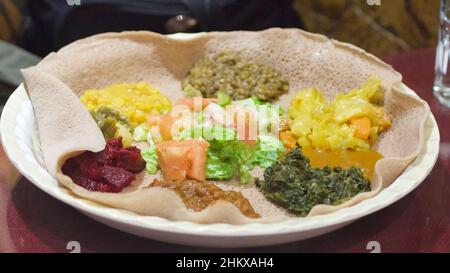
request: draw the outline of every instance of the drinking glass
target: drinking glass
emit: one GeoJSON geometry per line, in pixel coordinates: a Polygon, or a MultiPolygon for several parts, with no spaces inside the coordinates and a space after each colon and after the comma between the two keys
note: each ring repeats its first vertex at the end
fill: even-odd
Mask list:
{"type": "Polygon", "coordinates": [[[434,94],[443,105],[450,107],[450,67],[449,69],[450,53],[450,0],[441,0],[440,11],[439,10],[440,22],[439,38],[436,51],[435,74],[435,80],[433,90],[434,90],[434,94]]]}

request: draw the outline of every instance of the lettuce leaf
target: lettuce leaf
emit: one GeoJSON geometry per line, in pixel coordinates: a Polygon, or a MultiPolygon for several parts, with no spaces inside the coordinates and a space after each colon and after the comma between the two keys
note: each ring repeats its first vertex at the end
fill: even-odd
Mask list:
{"type": "Polygon", "coordinates": [[[242,183],[247,183],[251,178],[250,173],[254,167],[252,160],[253,151],[247,144],[242,141],[236,140],[219,140],[215,139],[210,142],[206,165],[206,177],[209,179],[229,179],[233,177],[239,177],[242,183]]]}
{"type": "Polygon", "coordinates": [[[226,161],[222,160],[217,152],[211,152],[211,150],[209,150],[207,156],[207,161],[205,169],[206,171],[206,177],[210,179],[219,179],[223,180],[225,179],[229,179],[233,177],[236,171],[234,166],[227,163],[226,161]]]}
{"type": "Polygon", "coordinates": [[[273,164],[277,162],[281,154],[285,152],[285,148],[282,141],[272,136],[265,135],[259,137],[255,150],[253,154],[253,162],[254,164],[263,168],[268,168],[273,164]]]}
{"type": "Polygon", "coordinates": [[[153,145],[149,147],[149,148],[141,150],[141,155],[144,160],[146,163],[146,171],[151,174],[156,174],[157,170],[158,162],[158,158],[155,145],[153,145]]]}
{"type": "Polygon", "coordinates": [[[143,149],[141,151],[141,156],[146,163],[146,171],[151,174],[156,174],[156,173],[158,169],[158,158],[155,144],[148,129],[143,125],[139,125],[134,129],[133,136],[133,140],[139,142],[147,141],[148,145],[149,143],[149,148],[143,149]]]}
{"type": "Polygon", "coordinates": [[[142,142],[147,140],[147,135],[149,132],[149,130],[143,125],[139,125],[134,129],[133,136],[133,140],[137,142],[142,142]]]}

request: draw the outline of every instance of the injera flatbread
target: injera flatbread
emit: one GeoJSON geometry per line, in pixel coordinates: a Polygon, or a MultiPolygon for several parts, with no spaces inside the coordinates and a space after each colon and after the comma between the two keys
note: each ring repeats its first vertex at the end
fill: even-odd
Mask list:
{"type": "Polygon", "coordinates": [[[275,222],[290,217],[281,209],[268,202],[253,185],[242,188],[217,182],[220,187],[238,189],[248,198],[262,218],[252,219],[246,217],[234,206],[226,202],[219,202],[200,212],[194,212],[186,208],[180,198],[172,190],[159,188],[146,188],[150,179],[144,175],[131,187],[122,193],[105,193],[91,192],[74,184],[70,178],[61,173],[61,166],[66,159],[85,150],[98,151],[103,150],[105,143],[102,134],[78,98],[86,89],[101,88],[114,83],[145,81],[158,88],[173,101],[183,96],[180,85],[181,81],[197,60],[227,49],[237,50],[242,56],[277,69],[289,80],[290,86],[289,94],[283,95],[277,103],[287,108],[290,96],[302,88],[317,87],[330,99],[338,92],[345,92],[360,86],[371,76],[379,76],[383,81],[382,86],[386,91],[384,104],[386,112],[393,122],[393,127],[381,136],[375,148],[385,157],[377,163],[371,192],[360,194],[340,206],[319,205],[313,208],[309,215],[325,214],[355,204],[376,194],[383,188],[391,184],[416,157],[424,145],[424,126],[430,110],[425,102],[415,97],[402,93],[397,87],[401,80],[401,75],[379,59],[354,46],[332,40],[322,36],[294,29],[271,29],[259,32],[238,31],[234,32],[213,32],[188,40],[174,40],[165,36],[145,31],[101,34],[77,41],[48,56],[36,66],[23,70],[26,87],[33,105],[45,167],[63,185],[79,196],[104,205],[127,210],[143,215],[161,216],[173,220],[183,220],[201,223],[220,223],[240,224],[254,222],[275,222]]]}

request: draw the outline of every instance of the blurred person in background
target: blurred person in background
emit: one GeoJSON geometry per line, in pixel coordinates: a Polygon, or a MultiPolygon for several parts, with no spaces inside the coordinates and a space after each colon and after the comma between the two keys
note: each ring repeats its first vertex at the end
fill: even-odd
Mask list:
{"type": "Polygon", "coordinates": [[[0,0],[0,114],[9,96],[12,92],[22,81],[19,69],[36,64],[39,61],[38,57],[12,44],[18,43],[23,32],[24,28],[24,1],[0,0]]]}
{"type": "Polygon", "coordinates": [[[180,32],[223,31],[236,30],[260,30],[272,27],[294,27],[298,28],[302,26],[293,8],[292,0],[34,0],[27,2],[26,7],[29,14],[30,22],[27,26],[22,41],[24,47],[30,51],[42,56],[78,39],[99,33],[132,30],[148,30],[164,34],[180,32]]]}
{"type": "Polygon", "coordinates": [[[4,104],[8,96],[22,80],[18,69],[33,65],[39,61],[38,56],[42,57],[78,39],[102,32],[133,30],[148,30],[164,34],[180,32],[221,31],[236,30],[260,30],[272,27],[302,27],[299,19],[293,8],[292,0],[136,0],[0,0],[0,39],[4,41],[0,45],[0,105],[4,104]]]}

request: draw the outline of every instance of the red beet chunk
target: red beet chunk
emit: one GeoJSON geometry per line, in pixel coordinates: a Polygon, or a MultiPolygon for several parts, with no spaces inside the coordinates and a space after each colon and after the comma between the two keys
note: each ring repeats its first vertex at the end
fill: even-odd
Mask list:
{"type": "Polygon", "coordinates": [[[63,173],[67,175],[72,179],[74,183],[90,191],[111,192],[119,192],[113,186],[106,183],[93,180],[89,178],[82,172],[80,168],[76,168],[77,164],[74,164],[75,160],[70,158],[63,166],[63,173]]]}
{"type": "Polygon", "coordinates": [[[140,150],[135,147],[131,147],[124,149],[122,145],[121,138],[113,139],[108,141],[104,150],[98,153],[88,152],[83,153],[75,157],[68,159],[64,164],[62,168],[63,173],[71,178],[78,185],[90,191],[109,192],[119,192],[132,183],[135,179],[134,173],[138,173],[145,169],[145,163],[140,154],[140,150]]]}
{"type": "Polygon", "coordinates": [[[115,150],[119,150],[123,148],[122,141],[122,137],[118,137],[120,138],[111,139],[107,141],[107,145],[106,146],[110,148],[115,150]]]}
{"type": "Polygon", "coordinates": [[[116,139],[112,139],[107,142],[105,149],[103,152],[103,158],[104,164],[112,166],[116,166],[116,160],[120,150],[123,149],[122,142],[122,138],[120,137],[116,139]]]}
{"type": "Polygon", "coordinates": [[[86,177],[80,177],[74,181],[76,184],[90,191],[107,192],[120,192],[120,190],[109,184],[92,180],[86,177]]]}
{"type": "Polygon", "coordinates": [[[101,152],[93,153],[93,159],[97,162],[102,165],[105,165],[104,155],[105,151],[99,151],[101,152]]]}
{"type": "Polygon", "coordinates": [[[104,166],[102,170],[102,174],[105,181],[106,182],[111,185],[118,189],[120,191],[131,184],[131,182],[135,180],[135,175],[132,173],[122,168],[110,166],[104,166]]]}
{"type": "Polygon", "coordinates": [[[99,181],[103,178],[102,177],[101,169],[103,165],[95,161],[91,158],[90,158],[86,160],[86,161],[79,165],[79,167],[82,173],[88,178],[95,181],[99,181]]]}
{"type": "Polygon", "coordinates": [[[145,162],[142,158],[140,153],[140,149],[139,149],[135,147],[128,147],[130,148],[120,150],[119,154],[118,154],[116,162],[116,166],[119,167],[123,168],[129,171],[134,173],[138,173],[144,170],[145,168],[146,163],[145,162]]]}

